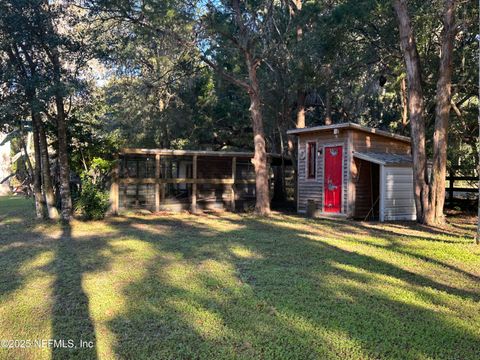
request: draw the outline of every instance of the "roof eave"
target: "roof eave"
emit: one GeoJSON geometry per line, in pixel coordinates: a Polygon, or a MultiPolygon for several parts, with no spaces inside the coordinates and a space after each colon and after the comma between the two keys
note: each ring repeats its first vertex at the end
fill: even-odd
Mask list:
{"type": "MultiPolygon", "coordinates": [[[[162,155],[185,156],[199,155],[201,156],[234,157],[247,157],[249,158],[254,156],[254,152],[244,152],[222,151],[195,150],[184,150],[162,149],[129,148],[122,148],[119,152],[120,155],[155,155],[157,154],[162,155]]],[[[268,157],[282,158],[282,154],[272,153],[267,153],[268,157]]],[[[288,158],[288,156],[283,156],[284,158],[288,158]]]]}
{"type": "Polygon", "coordinates": [[[286,131],[288,135],[298,135],[308,133],[318,132],[331,130],[336,129],[352,129],[378,135],[396,139],[397,140],[409,143],[411,143],[411,139],[405,136],[387,132],[387,131],[377,129],[364,126],[355,123],[347,122],[349,123],[344,123],[328,125],[317,126],[308,128],[294,129],[286,131]]]}

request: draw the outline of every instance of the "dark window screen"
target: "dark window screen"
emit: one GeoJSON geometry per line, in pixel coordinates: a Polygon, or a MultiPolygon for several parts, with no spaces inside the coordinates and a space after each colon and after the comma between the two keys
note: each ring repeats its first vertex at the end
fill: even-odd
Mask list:
{"type": "Polygon", "coordinates": [[[316,177],[316,147],[317,147],[315,142],[309,142],[307,146],[307,172],[308,178],[312,179],[316,177]]]}

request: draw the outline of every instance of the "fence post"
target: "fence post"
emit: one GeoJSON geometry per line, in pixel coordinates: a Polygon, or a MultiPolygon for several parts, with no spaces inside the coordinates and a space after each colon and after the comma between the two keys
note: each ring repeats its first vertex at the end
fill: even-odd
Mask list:
{"type": "Polygon", "coordinates": [[[232,178],[231,193],[231,211],[234,212],[235,212],[236,208],[235,199],[235,190],[236,170],[236,157],[233,157],[232,160],[232,173],[231,180],[232,178]]]}
{"type": "Polygon", "coordinates": [[[453,204],[454,194],[454,187],[455,171],[452,166],[451,170],[450,168],[449,176],[450,180],[449,181],[449,201],[450,205],[453,204]]]}
{"type": "Polygon", "coordinates": [[[197,155],[193,155],[192,173],[194,181],[192,185],[191,205],[191,212],[196,213],[197,211],[197,185],[196,181],[197,177],[197,155]]]}
{"type": "Polygon", "coordinates": [[[156,154],[155,157],[155,211],[158,212],[160,211],[160,182],[159,184],[160,176],[160,154],[156,154]]]}

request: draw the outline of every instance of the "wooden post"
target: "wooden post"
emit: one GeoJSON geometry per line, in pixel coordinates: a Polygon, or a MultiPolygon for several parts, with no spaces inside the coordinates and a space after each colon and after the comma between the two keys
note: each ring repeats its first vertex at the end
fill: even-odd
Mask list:
{"type": "Polygon", "coordinates": [[[232,160],[232,182],[233,182],[231,186],[231,211],[234,212],[235,212],[236,208],[235,199],[235,189],[236,169],[236,157],[233,157],[232,160]]]}
{"type": "MultiPolygon", "coordinates": [[[[194,214],[197,210],[197,185],[195,181],[192,185],[191,205],[191,210],[194,214]]],[[[193,179],[197,179],[197,155],[193,155],[193,160],[192,173],[193,179]]]]}
{"type": "MultiPolygon", "coordinates": [[[[126,184],[124,184],[124,188],[123,190],[124,194],[123,205],[124,209],[127,209],[127,193],[128,185],[126,184]]],[[[126,176],[127,178],[130,176],[128,171],[127,164],[126,156],[125,154],[123,155],[124,171],[126,172],[126,176]]]]}
{"type": "Polygon", "coordinates": [[[384,223],[385,219],[385,203],[386,185],[386,181],[384,165],[379,165],[380,174],[380,191],[379,195],[380,199],[379,206],[379,221],[384,223]]]}
{"type": "Polygon", "coordinates": [[[118,154],[116,157],[116,161],[112,176],[112,181],[110,194],[111,208],[111,213],[115,215],[118,215],[119,201],[119,165],[118,154]]]}
{"type": "Polygon", "coordinates": [[[155,187],[155,211],[158,212],[160,211],[160,185],[159,181],[160,177],[160,154],[156,154],[155,157],[155,180],[156,178],[155,187]]]}
{"type": "MultiPolygon", "coordinates": [[[[135,207],[138,208],[139,206],[139,184],[136,184],[135,190],[136,188],[135,197],[135,207]]],[[[139,161],[137,157],[136,162],[136,177],[139,178],[139,161]]]]}

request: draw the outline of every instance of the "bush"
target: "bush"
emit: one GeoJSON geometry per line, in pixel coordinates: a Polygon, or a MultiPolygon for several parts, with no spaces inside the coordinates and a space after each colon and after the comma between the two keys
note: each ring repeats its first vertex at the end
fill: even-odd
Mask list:
{"type": "Polygon", "coordinates": [[[94,184],[90,178],[84,177],[82,180],[82,188],[76,202],[75,209],[87,220],[99,220],[104,218],[110,206],[109,193],[101,189],[98,185],[94,184]]]}

